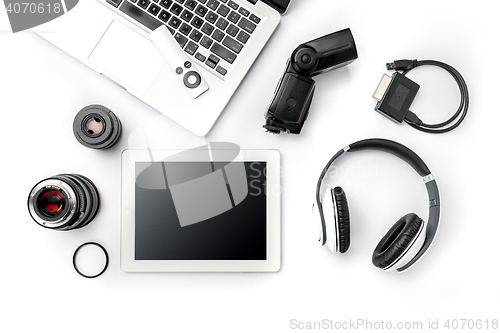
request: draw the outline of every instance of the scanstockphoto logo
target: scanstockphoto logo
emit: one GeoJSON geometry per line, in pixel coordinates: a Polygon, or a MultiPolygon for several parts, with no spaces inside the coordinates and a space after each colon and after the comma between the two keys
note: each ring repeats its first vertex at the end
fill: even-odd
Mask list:
{"type": "Polygon", "coordinates": [[[33,28],[40,25],[53,20],[65,14],[72,9],[78,4],[79,0],[9,0],[4,0],[5,7],[13,33],[22,31],[33,28]]]}

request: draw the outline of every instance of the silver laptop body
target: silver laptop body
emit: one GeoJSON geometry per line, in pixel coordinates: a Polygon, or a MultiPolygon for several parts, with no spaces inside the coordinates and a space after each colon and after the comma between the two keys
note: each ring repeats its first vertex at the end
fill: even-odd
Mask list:
{"type": "Polygon", "coordinates": [[[277,11],[261,1],[231,0],[203,0],[191,1],[173,0],[121,0],[117,8],[105,0],[81,0],[76,7],[62,16],[40,27],[40,36],[96,71],[114,81],[132,94],[198,136],[204,136],[211,128],[279,23],[280,15],[277,11]],[[155,22],[149,19],[157,20],[168,27],[181,45],[185,37],[184,49],[210,86],[209,90],[196,99],[192,98],[178,80],[168,64],[148,37],[155,22]],[[149,27],[131,17],[131,15],[141,14],[149,27]],[[179,5],[182,10],[178,23],[173,19],[180,10],[179,5]],[[230,7],[231,11],[224,16],[226,10],[220,6],[230,7]],[[196,25],[189,30],[184,24],[192,25],[192,21],[196,25]],[[202,6],[207,9],[204,14],[202,9],[197,6],[202,6]],[[152,17],[144,16],[140,11],[152,17]],[[228,22],[226,27],[222,19],[228,22]],[[162,7],[169,3],[169,8],[162,7]],[[153,5],[160,8],[154,10],[153,5]]]}

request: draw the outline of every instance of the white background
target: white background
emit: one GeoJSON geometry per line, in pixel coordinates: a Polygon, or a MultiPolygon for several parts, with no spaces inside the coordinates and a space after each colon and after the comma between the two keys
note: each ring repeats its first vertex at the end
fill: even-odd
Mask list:
{"type": "MultiPolygon", "coordinates": [[[[361,319],[377,322],[422,322],[425,329],[430,319],[442,326],[447,319],[500,319],[498,186],[499,79],[500,74],[498,34],[500,30],[497,1],[363,1],[295,0],[275,33],[208,136],[208,140],[234,142],[247,149],[266,148],[279,149],[282,154],[282,270],[274,274],[124,274],[119,267],[120,219],[120,152],[128,147],[128,138],[137,125],[158,115],[154,110],[32,33],[12,34],[4,11],[0,9],[0,90],[2,169],[0,253],[2,257],[0,330],[4,332],[292,332],[291,319],[304,322],[328,319],[337,322],[361,319]],[[340,162],[333,184],[343,186],[348,195],[352,227],[351,248],[346,255],[333,254],[318,245],[316,227],[309,222],[315,183],[322,167],[333,154],[351,142],[372,137],[381,137],[399,141],[416,151],[433,171],[441,191],[442,213],[440,230],[431,249],[419,263],[403,274],[382,272],[371,265],[371,254],[382,235],[402,216],[412,211],[427,219],[427,200],[421,179],[405,163],[388,154],[373,152],[349,155],[340,162]],[[471,97],[470,112],[465,122],[450,134],[430,135],[393,123],[373,111],[375,102],[371,97],[389,61],[403,58],[436,59],[456,67],[467,81],[471,97]],[[310,115],[302,134],[273,136],[262,131],[263,115],[290,53],[301,43],[350,26],[357,43],[359,59],[350,66],[316,78],[317,88],[310,115]],[[81,231],[55,232],[38,227],[29,216],[25,202],[32,186],[41,179],[60,173],[81,173],[97,184],[103,204],[95,221],[81,231]],[[124,128],[123,139],[113,148],[104,152],[86,149],[73,138],[72,119],[83,106],[95,103],[106,105],[121,118],[124,128]],[[70,258],[78,245],[90,240],[101,242],[109,251],[110,265],[105,275],[93,280],[81,278],[73,269],[70,258]]],[[[460,96],[454,80],[442,69],[418,68],[408,75],[422,86],[412,108],[427,123],[445,121],[456,109],[460,96]]],[[[156,148],[176,148],[194,136],[169,120],[163,122],[166,140],[156,148]]]]}

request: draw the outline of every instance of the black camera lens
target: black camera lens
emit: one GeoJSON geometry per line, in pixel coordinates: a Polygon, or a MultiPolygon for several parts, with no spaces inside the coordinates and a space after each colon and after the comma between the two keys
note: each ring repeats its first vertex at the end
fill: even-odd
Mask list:
{"type": "Polygon", "coordinates": [[[112,111],[105,107],[100,105],[91,105],[82,109],[75,117],[73,125],[73,131],[76,138],[81,144],[89,148],[98,149],[107,149],[113,146],[119,139],[121,135],[121,125],[120,121],[112,111]]]}
{"type": "Polygon", "coordinates": [[[28,198],[28,209],[31,216],[35,222],[44,227],[56,230],[71,230],[81,228],[87,225],[93,220],[97,213],[99,205],[99,196],[95,185],[86,177],[76,174],[62,174],[41,181],[33,187],[28,198]]]}

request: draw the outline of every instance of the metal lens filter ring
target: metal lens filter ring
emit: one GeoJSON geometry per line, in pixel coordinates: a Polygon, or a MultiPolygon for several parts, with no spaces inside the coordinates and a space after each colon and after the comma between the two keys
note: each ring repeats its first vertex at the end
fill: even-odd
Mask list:
{"type": "Polygon", "coordinates": [[[89,148],[98,149],[107,149],[113,146],[119,139],[121,135],[121,122],[111,110],[101,105],[89,105],[78,112],[73,123],[73,131],[76,138],[81,144],[89,148]]]}
{"type": "Polygon", "coordinates": [[[33,187],[28,198],[28,209],[31,216],[36,223],[43,227],[55,230],[67,231],[84,227],[90,223],[96,215],[99,207],[99,197],[97,189],[91,180],[83,176],[75,174],[62,174],[41,181],[33,187]]]}

